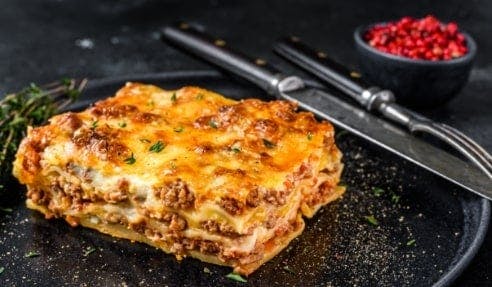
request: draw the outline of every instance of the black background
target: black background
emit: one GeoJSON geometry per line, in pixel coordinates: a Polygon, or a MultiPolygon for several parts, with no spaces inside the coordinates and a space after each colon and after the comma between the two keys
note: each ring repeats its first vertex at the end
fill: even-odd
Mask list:
{"type": "MultiPolygon", "coordinates": [[[[352,32],[358,25],[396,18],[406,15],[418,17],[431,13],[445,21],[454,20],[474,37],[478,46],[476,62],[468,84],[462,92],[446,106],[425,113],[433,118],[455,126],[473,137],[488,150],[492,149],[492,1],[320,1],[236,1],[199,1],[192,3],[181,1],[111,1],[107,0],[81,1],[44,0],[37,1],[3,0],[0,12],[0,93],[14,91],[32,82],[43,83],[69,76],[97,78],[128,74],[183,70],[210,69],[206,65],[162,43],[159,39],[159,27],[179,19],[202,24],[210,31],[226,39],[233,45],[250,54],[269,59],[273,64],[286,71],[300,73],[271,53],[270,48],[275,39],[284,34],[294,34],[324,50],[335,59],[353,69],[357,68],[356,57],[352,39],[352,32]],[[92,42],[92,47],[80,45],[92,42]]],[[[492,274],[492,232],[489,232],[475,259],[457,282],[456,286],[480,286],[490,285],[492,274]]]]}

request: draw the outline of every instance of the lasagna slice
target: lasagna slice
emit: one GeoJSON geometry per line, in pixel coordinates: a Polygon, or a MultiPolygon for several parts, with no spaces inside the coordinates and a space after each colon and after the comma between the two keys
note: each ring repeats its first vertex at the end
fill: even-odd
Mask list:
{"type": "Polygon", "coordinates": [[[303,216],[312,217],[319,208],[343,194],[344,188],[337,186],[342,169],[341,154],[334,142],[334,128],[327,122],[318,122],[310,112],[296,112],[295,104],[284,101],[265,102],[255,99],[236,101],[197,87],[184,87],[178,90],[166,91],[154,86],[128,82],[115,96],[98,102],[80,113],[70,112],[53,117],[46,126],[30,128],[17,153],[13,172],[20,182],[27,185],[27,206],[44,214],[46,218],[63,218],[73,226],[82,225],[113,236],[146,243],[173,254],[179,259],[189,255],[204,261],[233,267],[235,272],[248,275],[283,249],[294,238],[302,232],[304,225],[303,216]]]}

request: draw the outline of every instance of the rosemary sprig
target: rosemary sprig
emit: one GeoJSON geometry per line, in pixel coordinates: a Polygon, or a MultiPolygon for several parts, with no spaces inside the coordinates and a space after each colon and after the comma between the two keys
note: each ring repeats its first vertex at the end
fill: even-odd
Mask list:
{"type": "MultiPolygon", "coordinates": [[[[0,182],[5,182],[10,179],[12,170],[12,164],[20,141],[25,137],[28,126],[37,126],[43,124],[53,115],[61,111],[76,99],[86,84],[87,80],[81,80],[65,79],[63,80],[40,87],[34,84],[32,84],[17,93],[7,95],[0,100],[0,182]]],[[[0,191],[1,193],[6,185],[0,185],[0,191]]]]}

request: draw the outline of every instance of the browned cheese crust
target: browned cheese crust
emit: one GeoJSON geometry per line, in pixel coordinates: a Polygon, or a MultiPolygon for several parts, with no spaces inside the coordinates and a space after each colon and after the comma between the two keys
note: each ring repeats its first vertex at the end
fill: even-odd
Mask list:
{"type": "Polygon", "coordinates": [[[283,249],[290,241],[301,233],[304,227],[303,216],[312,217],[320,207],[340,197],[345,190],[338,185],[342,169],[341,154],[334,142],[334,128],[327,122],[318,122],[311,113],[296,111],[296,104],[284,101],[266,102],[254,99],[235,101],[197,87],[186,87],[173,91],[167,91],[151,85],[127,83],[115,96],[99,102],[79,113],[70,112],[53,117],[47,125],[28,129],[28,135],[21,143],[14,164],[14,174],[27,188],[27,206],[45,214],[46,218],[64,218],[71,226],[83,225],[117,237],[143,242],[159,248],[180,258],[190,256],[209,262],[233,267],[236,272],[248,275],[283,249]]]}

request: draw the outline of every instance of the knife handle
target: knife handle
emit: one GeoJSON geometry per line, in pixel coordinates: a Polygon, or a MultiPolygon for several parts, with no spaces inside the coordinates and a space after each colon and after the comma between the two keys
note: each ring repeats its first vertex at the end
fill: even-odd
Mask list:
{"type": "Polygon", "coordinates": [[[184,22],[182,22],[164,27],[162,31],[163,37],[171,42],[216,65],[250,81],[269,93],[276,96],[279,88],[278,86],[280,81],[285,78],[280,72],[271,66],[263,59],[253,59],[246,56],[229,48],[227,44],[224,40],[210,36],[199,30],[184,22]]]}
{"type": "Polygon", "coordinates": [[[285,58],[290,61],[337,88],[354,99],[369,110],[376,108],[383,102],[393,102],[393,98],[391,92],[370,86],[361,79],[359,74],[350,71],[338,63],[328,57],[326,53],[316,50],[301,42],[299,38],[291,36],[277,41],[274,47],[274,51],[285,58]]]}

